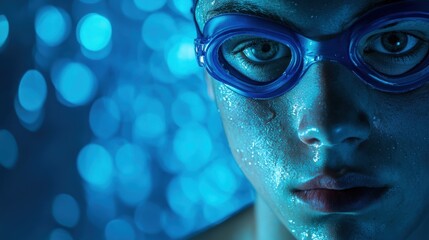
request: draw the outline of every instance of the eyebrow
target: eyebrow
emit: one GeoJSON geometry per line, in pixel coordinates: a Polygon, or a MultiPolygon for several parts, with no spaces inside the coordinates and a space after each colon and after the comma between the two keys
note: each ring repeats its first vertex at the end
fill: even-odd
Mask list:
{"type": "Polygon", "coordinates": [[[215,8],[208,11],[207,12],[204,17],[204,22],[206,22],[210,19],[216,16],[227,13],[238,13],[252,15],[272,20],[289,26],[289,27],[296,28],[296,27],[293,23],[281,16],[276,14],[269,10],[265,9],[260,6],[248,1],[242,2],[237,2],[229,1],[215,8]]]}
{"type": "MultiPolygon", "coordinates": [[[[273,20],[274,21],[286,25],[294,30],[299,31],[298,27],[290,21],[280,15],[276,14],[271,11],[253,3],[248,1],[242,1],[238,2],[232,1],[228,1],[212,9],[207,11],[203,16],[203,21],[206,22],[212,18],[219,15],[227,13],[238,13],[252,15],[273,20]]],[[[400,0],[382,0],[378,2],[373,2],[363,9],[359,11],[356,15],[352,17],[350,22],[345,24],[343,27],[344,30],[350,23],[352,23],[360,16],[373,8],[378,7],[382,5],[402,1],[400,0]]]]}

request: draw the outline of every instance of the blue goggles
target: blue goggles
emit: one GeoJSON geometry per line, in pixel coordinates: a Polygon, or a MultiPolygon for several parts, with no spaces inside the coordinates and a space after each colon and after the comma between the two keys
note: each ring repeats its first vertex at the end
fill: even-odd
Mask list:
{"type": "Polygon", "coordinates": [[[250,15],[235,13],[228,13],[214,17],[207,22],[201,33],[195,20],[197,35],[195,42],[195,48],[197,60],[200,66],[205,68],[214,79],[224,83],[237,93],[247,97],[259,99],[267,99],[280,96],[294,87],[312,64],[322,61],[329,61],[341,63],[357,75],[363,82],[380,91],[392,93],[401,93],[413,90],[427,82],[429,78],[429,2],[407,1],[382,6],[371,11],[361,17],[347,29],[333,38],[321,41],[314,40],[296,32],[287,26],[270,20],[250,15]]]}

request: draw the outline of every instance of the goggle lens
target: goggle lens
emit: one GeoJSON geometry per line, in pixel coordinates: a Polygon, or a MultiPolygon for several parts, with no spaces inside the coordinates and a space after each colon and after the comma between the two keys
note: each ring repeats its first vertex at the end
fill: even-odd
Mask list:
{"type": "Polygon", "coordinates": [[[243,76],[245,77],[235,76],[242,79],[247,79],[259,83],[268,83],[274,81],[282,76],[289,66],[293,57],[291,48],[286,44],[272,39],[250,35],[234,35],[234,36],[224,41],[219,51],[220,51],[219,56],[223,57],[226,63],[225,70],[243,76]]]}
{"type": "Polygon", "coordinates": [[[420,71],[426,64],[429,51],[429,19],[417,19],[398,19],[377,27],[366,34],[360,39],[357,47],[359,48],[358,52],[362,61],[373,71],[383,76],[386,76],[386,80],[394,84],[398,83],[402,85],[405,76],[420,71]]]}

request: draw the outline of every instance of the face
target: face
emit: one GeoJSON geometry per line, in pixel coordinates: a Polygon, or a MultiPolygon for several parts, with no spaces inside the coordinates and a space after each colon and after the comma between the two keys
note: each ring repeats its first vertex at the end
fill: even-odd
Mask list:
{"type": "MultiPolygon", "coordinates": [[[[428,211],[429,183],[426,179],[429,171],[429,132],[428,128],[429,84],[407,93],[393,94],[378,91],[365,84],[353,73],[339,63],[323,61],[311,65],[296,86],[281,96],[267,100],[258,100],[244,97],[208,76],[221,117],[231,150],[237,162],[258,193],[292,234],[297,238],[328,239],[367,239],[379,236],[383,239],[404,239],[421,221],[428,211]],[[347,206],[341,207],[344,203],[334,198],[360,198],[353,195],[357,190],[342,197],[333,190],[357,187],[384,189],[374,202],[365,199],[345,201],[347,206]],[[320,176],[332,180],[334,187],[323,192],[310,189],[315,188],[304,184],[320,176]],[[304,188],[314,192],[308,202],[296,193],[304,188]]],[[[331,1],[247,0],[252,4],[294,25],[296,30],[308,37],[316,39],[324,38],[341,33],[353,20],[376,5],[384,5],[387,1],[331,1]]],[[[202,29],[213,9],[221,8],[227,2],[243,3],[245,1],[200,0],[196,10],[197,21],[202,29]]],[[[366,189],[362,195],[372,195],[366,189]]]]}

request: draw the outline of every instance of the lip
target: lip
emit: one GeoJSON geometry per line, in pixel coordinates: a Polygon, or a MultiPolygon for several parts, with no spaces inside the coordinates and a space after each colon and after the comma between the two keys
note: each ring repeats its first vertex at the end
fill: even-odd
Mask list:
{"type": "Polygon", "coordinates": [[[355,173],[349,173],[339,178],[335,178],[325,175],[318,176],[309,181],[304,183],[292,191],[297,197],[309,205],[312,209],[323,212],[355,212],[365,208],[376,202],[387,192],[388,187],[379,182],[375,178],[355,173]]]}

